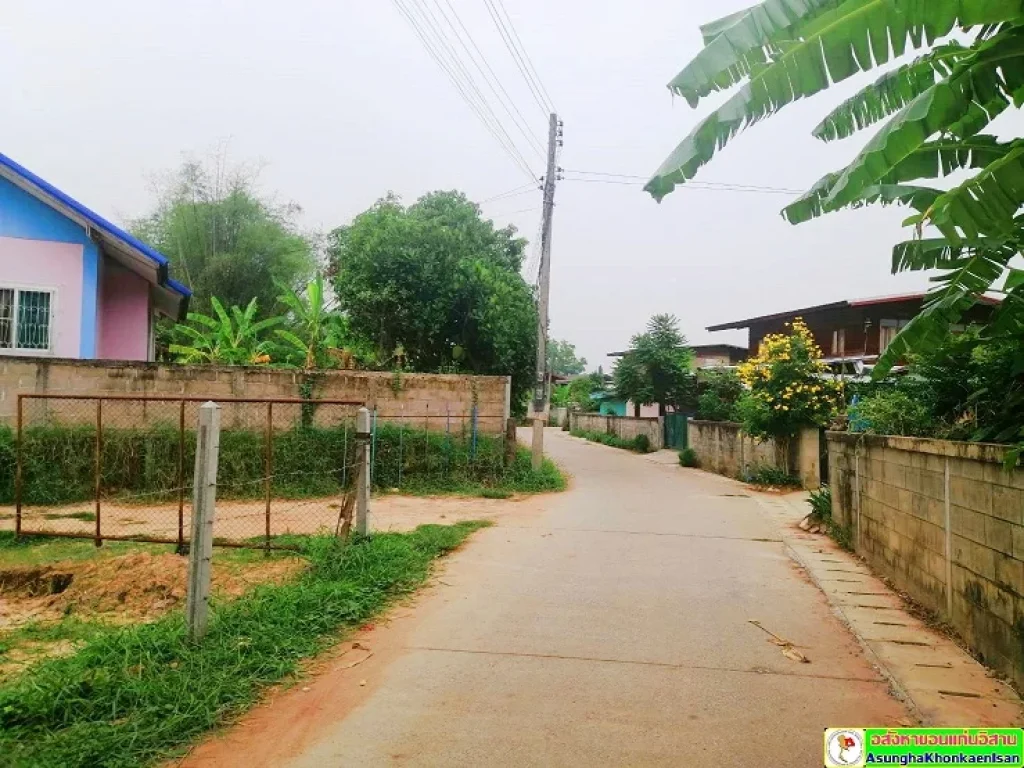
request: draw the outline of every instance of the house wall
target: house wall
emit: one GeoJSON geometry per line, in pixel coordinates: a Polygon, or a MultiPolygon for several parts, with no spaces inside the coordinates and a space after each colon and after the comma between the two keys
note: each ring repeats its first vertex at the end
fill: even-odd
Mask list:
{"type": "Polygon", "coordinates": [[[99,311],[99,332],[97,358],[109,360],[144,361],[149,359],[150,347],[149,343],[151,318],[150,287],[147,281],[108,258],[103,259],[99,311]]]}
{"type": "MultiPolygon", "coordinates": [[[[61,360],[43,358],[0,357],[0,424],[14,425],[19,393],[157,396],[272,398],[302,398],[305,382],[312,383],[312,396],[319,399],[352,400],[378,408],[378,420],[397,421],[438,431],[457,430],[468,423],[475,403],[480,433],[502,434],[508,415],[508,377],[428,374],[394,374],[389,372],[327,371],[308,377],[299,371],[252,367],[190,366],[143,363],[61,360]]],[[[127,427],[134,408],[109,404],[110,418],[127,427]]],[[[61,406],[55,401],[26,401],[38,403],[26,411],[26,418],[61,406]]],[[[225,406],[223,421],[229,425],[246,407],[225,406]]],[[[93,409],[77,405],[69,410],[90,422],[95,417],[93,409]]],[[[296,407],[275,409],[275,419],[289,420],[296,407]]]]}
{"type": "Polygon", "coordinates": [[[54,320],[51,330],[51,350],[56,356],[77,357],[80,351],[82,302],[82,246],[50,241],[21,239],[0,236],[0,285],[56,291],[52,308],[54,320]]]}
{"type": "Polygon", "coordinates": [[[96,352],[100,257],[98,247],[87,235],[84,229],[5,179],[0,179],[0,281],[14,281],[19,278],[27,287],[58,288],[55,304],[55,356],[93,358],[96,352]]]}
{"type": "Polygon", "coordinates": [[[1012,677],[1018,685],[1024,685],[1024,466],[1007,472],[1002,465],[1006,447],[925,439],[828,433],[834,520],[850,529],[853,546],[875,571],[891,579],[897,587],[950,623],[987,664],[1012,677]]]}

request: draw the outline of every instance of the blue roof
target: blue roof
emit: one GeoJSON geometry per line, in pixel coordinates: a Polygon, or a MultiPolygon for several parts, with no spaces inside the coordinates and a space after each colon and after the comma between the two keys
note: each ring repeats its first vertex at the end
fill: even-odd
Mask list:
{"type": "Polygon", "coordinates": [[[159,252],[97,214],[5,155],[0,152],[0,165],[47,194],[88,222],[90,226],[153,262],[159,268],[160,284],[187,299],[192,295],[191,290],[168,276],[169,260],[159,252]]]}

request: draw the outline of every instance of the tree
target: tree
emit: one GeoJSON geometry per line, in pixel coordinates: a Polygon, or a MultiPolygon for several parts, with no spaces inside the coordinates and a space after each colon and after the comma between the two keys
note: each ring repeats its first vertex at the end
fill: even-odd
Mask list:
{"type": "Polygon", "coordinates": [[[240,169],[225,169],[223,157],[204,164],[188,161],[163,184],[157,209],[150,215],[130,224],[133,234],[168,257],[177,275],[194,291],[193,308],[203,313],[210,310],[215,295],[223,304],[245,306],[254,297],[262,311],[273,312],[279,292],[276,283],[282,283],[292,288],[302,285],[314,272],[315,258],[311,242],[298,231],[293,219],[300,209],[295,205],[279,205],[257,193],[254,176],[240,169]]]}
{"type": "Polygon", "coordinates": [[[618,362],[614,372],[614,387],[619,396],[633,402],[638,414],[640,405],[658,404],[660,414],[665,415],[667,406],[680,407],[693,406],[696,395],[696,382],[692,373],[693,353],[679,329],[677,317],[662,314],[651,317],[646,332],[633,337],[630,348],[618,362]]]}
{"type": "Polygon", "coordinates": [[[714,421],[735,421],[737,405],[744,391],[742,383],[736,373],[730,370],[712,370],[700,370],[697,375],[698,400],[697,405],[697,418],[714,421]]]}
{"type": "Polygon", "coordinates": [[[582,374],[586,369],[587,362],[585,358],[577,358],[575,346],[569,342],[551,339],[548,344],[548,356],[550,372],[554,375],[563,376],[574,376],[582,374]]]}
{"type": "Polygon", "coordinates": [[[282,292],[278,301],[287,309],[290,328],[276,329],[275,334],[282,342],[281,358],[290,364],[307,369],[352,368],[356,359],[363,357],[365,353],[353,339],[348,326],[347,318],[339,312],[329,309],[324,289],[323,277],[318,273],[301,294],[286,285],[277,284],[282,292]]]}
{"type": "Polygon", "coordinates": [[[519,407],[532,385],[535,364],[537,310],[532,291],[519,274],[525,245],[513,226],[495,230],[493,223],[480,217],[480,208],[458,192],[433,192],[407,207],[391,194],[330,235],[329,255],[335,292],[353,333],[370,341],[381,360],[393,359],[395,349],[401,349],[408,367],[422,371],[463,371],[479,374],[512,375],[513,407],[519,407]]]}
{"type": "Polygon", "coordinates": [[[704,97],[742,83],[742,87],[696,127],[661,166],[645,188],[658,200],[689,179],[741,130],[796,101],[814,95],[855,74],[883,65],[910,49],[929,46],[931,50],[910,63],[894,68],[827,115],[813,133],[825,142],[843,138],[888,118],[848,167],[823,177],[805,196],[784,209],[785,218],[796,224],[838,209],[878,203],[906,205],[916,211],[907,221],[915,236],[894,248],[893,271],[942,269],[926,306],[884,353],[875,372],[880,376],[910,351],[934,346],[986,290],[1001,288],[1006,298],[991,322],[997,333],[1024,341],[1024,271],[1008,266],[1024,242],[1021,220],[1016,215],[1024,200],[1024,139],[1004,141],[980,132],[1024,93],[1024,5],[1003,0],[914,1],[908,0],[801,0],[768,0],[702,27],[705,47],[668,85],[695,106],[704,97]],[[960,171],[972,173],[968,179],[946,189],[909,182],[942,177],[960,171]],[[952,33],[970,35],[968,43],[937,41],[952,33]],[[924,237],[929,228],[939,236],[924,237]]]}
{"type": "Polygon", "coordinates": [[[739,378],[748,389],[738,404],[740,419],[747,433],[758,438],[793,437],[805,426],[826,426],[842,402],[839,383],[823,377],[829,370],[811,333],[803,321],[799,318],[788,324],[790,333],[768,335],[761,342],[757,356],[737,367],[739,378]]]}

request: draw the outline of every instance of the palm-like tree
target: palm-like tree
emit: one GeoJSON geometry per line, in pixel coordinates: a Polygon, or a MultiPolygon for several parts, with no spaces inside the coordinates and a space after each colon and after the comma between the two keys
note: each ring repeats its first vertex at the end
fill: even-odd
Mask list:
{"type": "Polygon", "coordinates": [[[287,307],[293,325],[293,329],[277,329],[276,334],[284,344],[293,359],[297,359],[302,367],[308,370],[332,367],[352,367],[353,353],[344,347],[348,334],[346,319],[339,313],[331,310],[327,303],[322,275],[318,274],[306,287],[305,292],[301,295],[289,287],[278,284],[282,294],[278,300],[287,307]]]}
{"type": "Polygon", "coordinates": [[[1024,272],[1010,267],[1010,260],[1021,251],[1024,235],[1018,211],[1024,202],[1024,139],[1001,141],[982,132],[997,115],[1024,102],[1024,5],[1017,0],[768,0],[702,27],[705,47],[668,85],[693,105],[712,93],[740,85],[733,95],[700,123],[659,168],[645,188],[659,200],[690,179],[742,129],[855,74],[881,66],[915,48],[930,49],[914,61],[893,69],[827,115],[813,132],[824,141],[839,139],[886,120],[847,168],[827,175],[783,213],[794,224],[840,209],[876,203],[905,205],[914,210],[907,222],[914,236],[894,248],[893,271],[942,269],[924,309],[888,349],[876,368],[881,375],[909,351],[940,338],[986,290],[1000,290],[1005,298],[993,321],[993,329],[1024,337],[1024,272]],[[967,180],[948,188],[917,181],[941,178],[958,171],[974,172],[967,180]],[[952,33],[968,36],[968,44],[942,40],[952,33]]]}

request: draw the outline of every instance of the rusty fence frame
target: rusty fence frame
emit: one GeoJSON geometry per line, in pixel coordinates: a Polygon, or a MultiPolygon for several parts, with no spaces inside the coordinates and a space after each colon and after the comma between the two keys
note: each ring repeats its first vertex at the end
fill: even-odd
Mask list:
{"type": "Polygon", "coordinates": [[[15,538],[26,535],[62,538],[92,539],[99,548],[105,540],[165,544],[175,544],[179,552],[185,551],[184,518],[186,469],[184,460],[186,449],[186,406],[190,403],[214,402],[218,404],[265,404],[267,419],[264,458],[265,480],[265,542],[261,545],[217,540],[214,546],[257,549],[290,549],[273,543],[271,532],[271,520],[273,465],[273,405],[323,406],[350,406],[365,407],[365,402],[358,400],[287,398],[208,397],[190,396],[139,396],[122,394],[36,393],[20,393],[17,397],[16,419],[15,512],[15,538]],[[103,402],[158,402],[179,404],[178,437],[178,538],[137,535],[103,535],[102,530],[102,484],[103,402]],[[83,401],[96,403],[95,424],[96,430],[94,467],[95,475],[95,533],[36,531],[23,532],[22,504],[23,500],[23,446],[24,404],[26,400],[83,401]]]}

